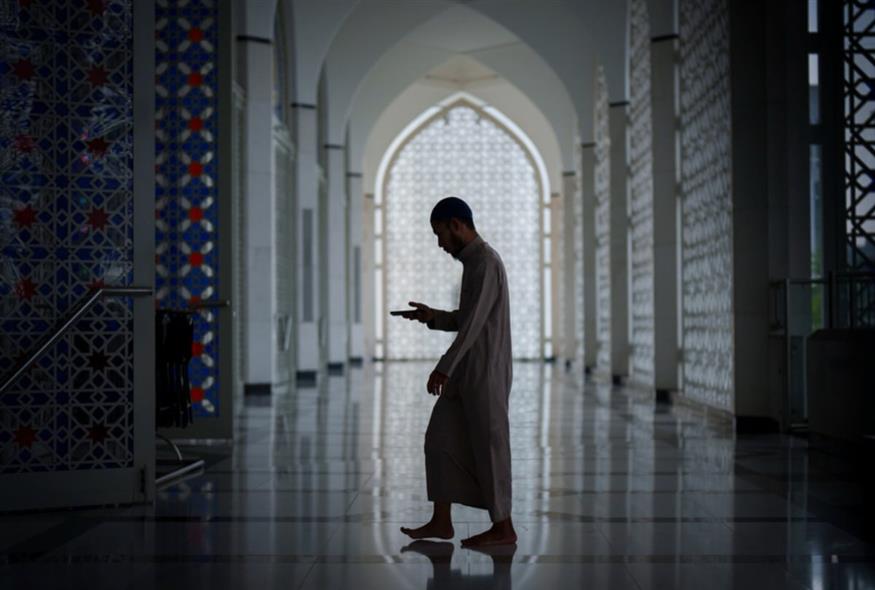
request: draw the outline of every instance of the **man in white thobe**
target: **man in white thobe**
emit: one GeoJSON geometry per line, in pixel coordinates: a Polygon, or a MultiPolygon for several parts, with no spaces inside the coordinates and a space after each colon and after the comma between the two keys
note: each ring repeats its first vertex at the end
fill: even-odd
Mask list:
{"type": "Polygon", "coordinates": [[[497,252],[477,235],[470,208],[460,198],[448,197],[437,204],[432,212],[431,223],[440,247],[462,262],[464,266],[459,306],[456,311],[441,311],[416,302],[409,302],[416,309],[403,313],[403,317],[425,323],[432,329],[457,332],[456,338],[430,375],[427,386],[428,393],[439,396],[433,409],[425,438],[427,491],[434,510],[430,523],[416,529],[402,528],[403,532],[416,539],[429,537],[452,538],[454,534],[451,517],[451,504],[458,503],[489,510],[493,526],[486,531],[462,541],[463,547],[515,543],[517,539],[511,520],[511,469],[509,435],[508,402],[512,379],[512,359],[508,284],[504,266],[497,252]]]}

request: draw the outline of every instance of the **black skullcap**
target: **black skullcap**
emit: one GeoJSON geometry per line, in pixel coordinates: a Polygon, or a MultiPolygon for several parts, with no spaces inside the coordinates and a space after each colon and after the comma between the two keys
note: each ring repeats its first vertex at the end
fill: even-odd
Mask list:
{"type": "Polygon", "coordinates": [[[452,218],[457,218],[461,220],[470,220],[473,224],[473,215],[469,206],[460,198],[451,196],[440,200],[433,208],[430,219],[432,223],[439,221],[446,221],[452,218]]]}

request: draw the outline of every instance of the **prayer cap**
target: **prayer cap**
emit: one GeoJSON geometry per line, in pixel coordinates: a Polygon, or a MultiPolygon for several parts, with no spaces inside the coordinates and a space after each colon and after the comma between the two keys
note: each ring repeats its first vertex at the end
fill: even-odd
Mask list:
{"type": "Polygon", "coordinates": [[[432,223],[439,221],[446,221],[452,218],[457,218],[461,220],[469,220],[473,222],[473,215],[469,206],[460,198],[451,196],[440,200],[433,208],[430,219],[432,223]]]}

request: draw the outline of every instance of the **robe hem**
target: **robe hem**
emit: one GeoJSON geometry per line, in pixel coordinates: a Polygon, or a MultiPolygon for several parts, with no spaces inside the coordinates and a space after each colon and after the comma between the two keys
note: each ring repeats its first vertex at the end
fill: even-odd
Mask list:
{"type": "Polygon", "coordinates": [[[449,499],[439,498],[429,495],[427,500],[434,503],[438,502],[443,503],[460,504],[468,507],[486,510],[490,509],[485,505],[458,499],[449,499]]]}

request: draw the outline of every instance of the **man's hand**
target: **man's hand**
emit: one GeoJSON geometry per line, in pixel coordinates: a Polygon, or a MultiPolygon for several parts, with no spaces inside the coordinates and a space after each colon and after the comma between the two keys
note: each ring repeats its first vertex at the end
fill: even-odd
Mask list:
{"type": "Polygon", "coordinates": [[[427,385],[428,392],[433,395],[440,395],[443,393],[443,389],[449,378],[448,376],[435,370],[430,374],[427,385]]]}
{"type": "Polygon", "coordinates": [[[434,319],[435,314],[431,308],[424,304],[410,301],[409,304],[412,307],[417,308],[413,311],[404,313],[401,317],[410,320],[416,320],[422,323],[427,323],[434,319]]]}

